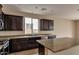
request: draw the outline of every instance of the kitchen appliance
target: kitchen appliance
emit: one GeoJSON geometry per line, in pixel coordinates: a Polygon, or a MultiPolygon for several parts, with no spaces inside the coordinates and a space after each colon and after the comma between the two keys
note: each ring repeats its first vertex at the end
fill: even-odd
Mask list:
{"type": "Polygon", "coordinates": [[[4,23],[2,19],[0,19],[0,30],[3,30],[4,28],[4,23]]]}
{"type": "Polygon", "coordinates": [[[4,22],[3,19],[4,21],[3,17],[2,7],[3,7],[0,3],[0,31],[4,29],[4,22]]]}

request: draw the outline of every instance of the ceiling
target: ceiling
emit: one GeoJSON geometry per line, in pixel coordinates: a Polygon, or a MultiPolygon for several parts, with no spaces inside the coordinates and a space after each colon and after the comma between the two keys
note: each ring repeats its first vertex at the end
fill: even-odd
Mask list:
{"type": "MultiPolygon", "coordinates": [[[[78,19],[79,19],[79,4],[10,4],[6,6],[11,7],[13,7],[10,9],[18,10],[19,11],[31,13],[44,15],[48,15],[62,18],[71,19],[75,19],[73,20],[78,19]]],[[[2,5],[5,6],[7,5],[2,5]]]]}

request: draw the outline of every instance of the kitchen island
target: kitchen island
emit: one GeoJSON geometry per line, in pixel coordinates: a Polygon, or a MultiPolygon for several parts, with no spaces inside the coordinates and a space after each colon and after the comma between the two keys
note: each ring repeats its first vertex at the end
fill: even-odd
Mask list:
{"type": "Polygon", "coordinates": [[[56,53],[64,50],[70,48],[74,45],[72,41],[74,39],[72,38],[55,38],[53,39],[49,39],[51,40],[46,39],[42,40],[37,40],[38,44],[39,42],[38,54],[41,55],[45,55],[45,52],[47,52],[48,49],[49,50],[54,53],[56,53]],[[46,51],[45,51],[45,50],[46,50],[46,51]]]}

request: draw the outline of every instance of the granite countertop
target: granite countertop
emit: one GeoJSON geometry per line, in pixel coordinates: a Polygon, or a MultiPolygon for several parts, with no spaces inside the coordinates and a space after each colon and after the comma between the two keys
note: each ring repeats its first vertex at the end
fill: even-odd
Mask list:
{"type": "Polygon", "coordinates": [[[23,38],[34,37],[38,37],[47,36],[49,34],[37,34],[31,35],[33,34],[29,34],[25,35],[10,35],[4,36],[0,36],[0,40],[3,39],[12,39],[19,38],[23,38]]]}
{"type": "Polygon", "coordinates": [[[37,40],[38,44],[39,43],[50,50],[54,51],[53,48],[53,39],[47,40],[49,39],[45,39],[41,40],[37,40]]]}
{"type": "Polygon", "coordinates": [[[66,49],[70,48],[71,46],[70,44],[70,46],[68,45],[72,42],[68,41],[74,39],[72,38],[54,38],[56,39],[52,39],[48,40],[50,39],[37,40],[38,43],[42,45],[46,48],[54,52],[58,52],[63,50],[66,49]],[[65,47],[63,46],[65,43],[65,47]],[[60,42],[61,41],[63,42],[60,42]],[[59,47],[60,47],[60,48],[59,49],[59,47]],[[62,47],[62,48],[61,49],[61,47],[62,47]]]}

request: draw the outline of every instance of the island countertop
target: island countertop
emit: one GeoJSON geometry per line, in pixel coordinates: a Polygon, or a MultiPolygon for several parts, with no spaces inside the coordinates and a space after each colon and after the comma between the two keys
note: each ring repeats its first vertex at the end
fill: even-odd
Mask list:
{"type": "Polygon", "coordinates": [[[53,46],[53,39],[49,40],[48,39],[45,39],[41,40],[37,40],[38,43],[44,46],[44,47],[49,49],[50,50],[54,51],[53,46]]]}
{"type": "Polygon", "coordinates": [[[73,38],[55,38],[53,39],[49,39],[51,40],[47,39],[37,40],[37,42],[46,48],[54,52],[57,52],[62,50],[67,49],[73,46],[73,41],[72,43],[73,38]]]}

